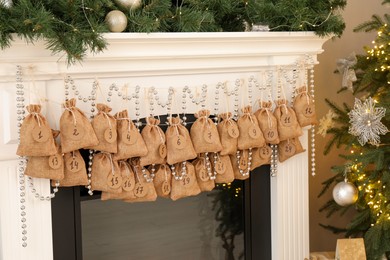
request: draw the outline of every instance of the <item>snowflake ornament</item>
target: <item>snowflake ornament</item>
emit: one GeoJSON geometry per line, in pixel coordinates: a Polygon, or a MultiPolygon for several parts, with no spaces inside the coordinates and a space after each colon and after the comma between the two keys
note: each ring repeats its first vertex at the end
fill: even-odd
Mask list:
{"type": "Polygon", "coordinates": [[[333,119],[337,117],[337,115],[331,110],[329,110],[327,114],[322,118],[320,120],[318,129],[317,134],[319,134],[325,137],[327,133],[327,131],[335,126],[335,123],[333,119]]]}
{"type": "Polygon", "coordinates": [[[349,112],[350,124],[349,133],[353,135],[358,137],[358,141],[363,147],[367,142],[373,145],[377,145],[380,143],[380,139],[379,135],[385,135],[388,131],[387,127],[381,123],[381,119],[385,116],[386,109],[382,107],[375,107],[375,101],[370,97],[363,102],[359,99],[355,99],[354,109],[349,112]]]}

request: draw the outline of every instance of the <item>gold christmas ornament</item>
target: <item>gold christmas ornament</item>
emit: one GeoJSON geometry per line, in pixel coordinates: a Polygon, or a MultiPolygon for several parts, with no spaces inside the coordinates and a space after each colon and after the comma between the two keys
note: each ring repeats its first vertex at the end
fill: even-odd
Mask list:
{"type": "Polygon", "coordinates": [[[115,3],[123,8],[129,9],[132,10],[138,9],[142,4],[142,0],[115,0],[115,3]]]}
{"type": "Polygon", "coordinates": [[[112,32],[122,32],[126,29],[127,25],[127,19],[126,15],[122,12],[118,10],[112,10],[114,11],[110,11],[106,16],[105,21],[108,26],[109,30],[112,32]]]}

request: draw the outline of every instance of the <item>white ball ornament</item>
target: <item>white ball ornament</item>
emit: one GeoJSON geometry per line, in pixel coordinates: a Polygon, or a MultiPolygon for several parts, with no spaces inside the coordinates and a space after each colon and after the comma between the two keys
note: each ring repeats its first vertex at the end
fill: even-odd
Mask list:
{"type": "Polygon", "coordinates": [[[115,3],[123,8],[133,10],[138,9],[142,4],[142,0],[115,0],[115,3]]]}
{"type": "Polygon", "coordinates": [[[339,183],[333,188],[333,197],[336,203],[341,206],[347,206],[353,204],[357,201],[358,197],[358,190],[352,183],[344,181],[339,183]]]}
{"type": "Polygon", "coordinates": [[[109,30],[112,32],[121,32],[125,30],[127,26],[127,19],[126,15],[122,12],[118,10],[112,10],[114,11],[110,11],[106,16],[105,21],[108,26],[109,30]]]}

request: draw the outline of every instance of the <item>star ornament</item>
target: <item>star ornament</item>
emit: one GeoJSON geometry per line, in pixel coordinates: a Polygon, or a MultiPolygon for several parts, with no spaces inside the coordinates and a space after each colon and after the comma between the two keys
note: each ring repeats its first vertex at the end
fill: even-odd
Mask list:
{"type": "Polygon", "coordinates": [[[375,107],[375,101],[370,97],[363,102],[359,99],[355,99],[354,107],[349,113],[350,122],[349,133],[358,137],[359,142],[362,146],[368,143],[373,145],[377,145],[380,143],[380,139],[379,135],[385,135],[388,131],[387,127],[381,123],[381,119],[385,116],[386,109],[382,107],[375,107]]]}

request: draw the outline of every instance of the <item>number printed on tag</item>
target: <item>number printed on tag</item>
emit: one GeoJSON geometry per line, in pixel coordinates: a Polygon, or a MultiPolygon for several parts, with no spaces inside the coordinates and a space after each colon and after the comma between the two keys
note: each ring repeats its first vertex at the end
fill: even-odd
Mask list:
{"type": "Polygon", "coordinates": [[[113,175],[114,174],[110,173],[107,179],[107,185],[112,189],[116,189],[122,186],[122,178],[121,176],[117,174],[113,175]]]}
{"type": "Polygon", "coordinates": [[[104,139],[109,143],[114,143],[117,139],[117,133],[115,129],[109,128],[105,130],[104,135],[104,139]]]}
{"type": "Polygon", "coordinates": [[[159,152],[159,156],[162,158],[165,158],[167,155],[167,151],[166,146],[165,144],[161,144],[159,147],[158,152],[159,152]]]}
{"type": "Polygon", "coordinates": [[[185,186],[189,186],[191,183],[191,178],[189,176],[185,176],[181,181],[184,187],[185,186]]]}
{"type": "Polygon", "coordinates": [[[203,135],[204,139],[207,143],[213,143],[214,141],[214,136],[213,136],[211,131],[210,130],[206,130],[203,135]]]}
{"type": "Polygon", "coordinates": [[[270,142],[274,141],[277,137],[277,129],[275,128],[269,128],[265,131],[264,135],[265,139],[270,142]]]}
{"type": "Polygon", "coordinates": [[[272,149],[268,146],[264,146],[259,149],[259,154],[260,158],[265,159],[266,159],[270,158],[272,151],[272,149]]]}
{"type": "Polygon", "coordinates": [[[134,132],[138,130],[133,130],[123,129],[121,135],[122,138],[121,138],[124,143],[130,145],[135,144],[138,138],[137,132],[134,132]]]}
{"type": "Polygon", "coordinates": [[[62,159],[60,155],[59,154],[55,154],[55,155],[50,156],[48,160],[49,166],[50,168],[55,169],[59,169],[62,165],[62,159]]]}
{"type": "Polygon", "coordinates": [[[226,171],[226,167],[224,163],[220,160],[219,160],[214,167],[215,167],[215,170],[218,174],[223,175],[226,171]]]}
{"type": "Polygon", "coordinates": [[[246,157],[242,156],[239,161],[239,168],[242,170],[247,170],[248,166],[248,159],[246,157]]]}
{"type": "Polygon", "coordinates": [[[303,112],[304,116],[309,118],[314,116],[314,104],[308,104],[304,106],[303,112]]]}
{"type": "Polygon", "coordinates": [[[288,127],[292,125],[292,120],[291,113],[287,113],[289,114],[283,114],[280,119],[281,123],[285,126],[288,127]]]}
{"type": "Polygon", "coordinates": [[[41,127],[37,126],[32,130],[32,136],[35,141],[41,143],[46,142],[51,134],[51,130],[45,127],[41,127]]]}
{"type": "Polygon", "coordinates": [[[252,125],[249,129],[249,136],[254,139],[258,138],[260,134],[260,128],[256,125],[252,125]]]}
{"type": "Polygon", "coordinates": [[[165,180],[162,184],[161,188],[162,190],[162,194],[165,195],[165,196],[170,194],[171,190],[171,185],[166,181],[165,180]]]}
{"type": "Polygon", "coordinates": [[[210,180],[208,173],[206,168],[202,168],[198,174],[199,174],[199,177],[201,181],[205,182],[210,180]]]}
{"type": "Polygon", "coordinates": [[[135,179],[133,178],[127,177],[123,177],[122,182],[122,189],[125,191],[133,191],[135,187],[135,179]]]}
{"type": "Polygon", "coordinates": [[[66,169],[71,172],[75,173],[81,170],[83,165],[83,164],[80,158],[78,157],[71,157],[71,159],[66,161],[66,169]]]}
{"type": "Polygon", "coordinates": [[[84,129],[77,125],[75,125],[71,124],[67,126],[65,134],[70,139],[76,141],[80,140],[84,137],[84,133],[85,133],[84,129]]]}
{"type": "Polygon", "coordinates": [[[138,182],[139,183],[136,183],[133,191],[135,196],[139,198],[145,197],[147,195],[147,191],[146,187],[142,184],[138,182]]]}
{"type": "Polygon", "coordinates": [[[234,138],[238,138],[239,134],[239,130],[237,125],[232,123],[233,124],[228,124],[227,128],[228,134],[230,137],[234,138]]]}
{"type": "Polygon", "coordinates": [[[295,145],[291,142],[290,143],[286,143],[284,147],[283,148],[282,147],[283,151],[287,157],[291,157],[291,156],[295,155],[296,151],[296,149],[295,145]]]}
{"type": "Polygon", "coordinates": [[[175,148],[180,150],[185,148],[186,144],[186,140],[184,136],[180,135],[177,135],[175,138],[173,143],[175,148]]]}

